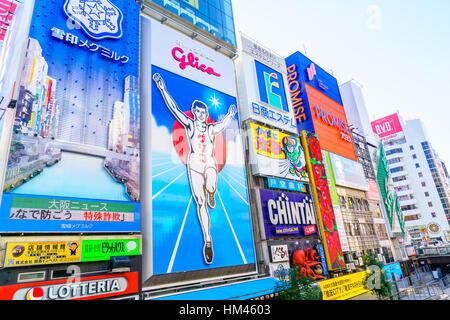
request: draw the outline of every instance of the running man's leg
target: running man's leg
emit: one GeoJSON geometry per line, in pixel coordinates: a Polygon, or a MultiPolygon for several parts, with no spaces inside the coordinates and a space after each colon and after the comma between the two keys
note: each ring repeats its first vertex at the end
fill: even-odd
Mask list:
{"type": "Polygon", "coordinates": [[[210,218],[209,213],[207,208],[207,204],[205,184],[205,177],[201,174],[197,172],[192,170],[188,170],[189,174],[190,181],[192,194],[197,205],[197,214],[202,230],[204,239],[204,243],[203,253],[205,262],[209,264],[212,263],[213,257],[212,243],[212,239],[210,229],[210,218]]]}
{"type": "Polygon", "coordinates": [[[208,203],[211,208],[215,208],[215,194],[217,190],[217,179],[218,175],[217,170],[216,168],[211,167],[206,170],[205,174],[205,178],[206,190],[208,194],[208,203]]]}

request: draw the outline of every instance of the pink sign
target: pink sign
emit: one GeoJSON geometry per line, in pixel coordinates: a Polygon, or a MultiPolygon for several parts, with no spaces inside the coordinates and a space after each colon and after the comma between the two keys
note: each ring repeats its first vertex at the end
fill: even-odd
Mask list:
{"type": "Polygon", "coordinates": [[[367,183],[369,188],[368,191],[368,198],[369,200],[380,201],[382,200],[378,187],[377,183],[374,181],[370,180],[366,180],[367,183]]]}
{"type": "Polygon", "coordinates": [[[386,138],[403,131],[399,118],[397,114],[392,114],[392,115],[382,118],[371,123],[372,127],[374,133],[378,135],[381,139],[386,138]]]}
{"type": "Polygon", "coordinates": [[[4,40],[6,33],[11,22],[17,7],[17,4],[13,3],[13,1],[11,0],[0,0],[0,41],[4,40]]]}

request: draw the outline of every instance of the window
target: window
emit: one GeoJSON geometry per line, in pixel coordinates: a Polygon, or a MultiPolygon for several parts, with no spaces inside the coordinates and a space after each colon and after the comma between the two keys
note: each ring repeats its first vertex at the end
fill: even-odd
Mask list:
{"type": "Polygon", "coordinates": [[[423,177],[423,173],[421,172],[419,172],[418,175],[421,179],[423,177]]]}
{"type": "Polygon", "coordinates": [[[397,167],[389,170],[391,171],[389,172],[394,173],[404,171],[404,168],[402,167],[397,167]]]}
{"type": "Polygon", "coordinates": [[[36,272],[22,273],[18,274],[18,278],[17,282],[21,283],[24,282],[29,282],[33,281],[45,280],[45,276],[46,272],[44,271],[40,271],[36,272]]]}
{"type": "Polygon", "coordinates": [[[437,216],[438,215],[434,212],[431,213],[431,214],[433,218],[436,218],[437,216]]]}
{"type": "Polygon", "coordinates": [[[393,155],[391,154],[401,153],[403,152],[402,148],[395,148],[397,149],[393,149],[386,152],[386,156],[393,155]]]}
{"type": "Polygon", "coordinates": [[[346,202],[344,197],[343,196],[339,196],[339,201],[341,208],[346,209],[346,202]]]}
{"type": "Polygon", "coordinates": [[[432,202],[428,202],[428,206],[430,207],[434,207],[433,206],[432,202]]]}
{"type": "Polygon", "coordinates": [[[412,145],[409,146],[410,150],[414,150],[414,146],[412,145]]]}
{"type": "Polygon", "coordinates": [[[426,183],[424,182],[421,183],[422,187],[426,187],[426,183]]]}
{"type": "Polygon", "coordinates": [[[360,199],[356,199],[356,207],[357,211],[361,211],[362,209],[361,205],[361,201],[360,199]]]}
{"type": "Polygon", "coordinates": [[[420,168],[420,167],[419,163],[417,163],[415,164],[416,168],[420,168]]]}
{"type": "Polygon", "coordinates": [[[425,192],[425,196],[428,197],[430,196],[429,192],[425,192]]]}
{"type": "Polygon", "coordinates": [[[349,197],[347,199],[347,208],[353,210],[354,208],[354,203],[353,198],[349,197]]]}
{"type": "Polygon", "coordinates": [[[412,157],[414,158],[412,159],[417,159],[417,155],[415,154],[414,153],[412,157]]]}

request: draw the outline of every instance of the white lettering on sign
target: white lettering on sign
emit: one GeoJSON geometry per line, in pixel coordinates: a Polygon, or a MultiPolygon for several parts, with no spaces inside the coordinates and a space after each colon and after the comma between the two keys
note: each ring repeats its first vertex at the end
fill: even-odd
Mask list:
{"type": "Polygon", "coordinates": [[[269,200],[267,204],[269,213],[269,217],[272,225],[290,225],[294,224],[303,225],[316,224],[316,221],[312,202],[311,198],[308,203],[304,198],[302,202],[295,202],[289,201],[289,198],[283,193],[276,202],[274,199],[269,200]]]}
{"type": "Polygon", "coordinates": [[[66,300],[77,299],[106,294],[117,293],[125,291],[128,287],[128,280],[124,277],[116,277],[118,278],[99,279],[79,282],[67,283],[68,282],[63,283],[36,287],[21,288],[15,293],[13,299],[16,300],[30,300],[28,296],[33,296],[35,301],[39,297],[39,300],[66,300]],[[40,292],[37,298],[36,292],[40,292]]]}
{"type": "Polygon", "coordinates": [[[390,121],[384,123],[383,124],[377,125],[375,127],[376,132],[378,135],[383,134],[388,132],[393,131],[393,127],[390,121]]]}

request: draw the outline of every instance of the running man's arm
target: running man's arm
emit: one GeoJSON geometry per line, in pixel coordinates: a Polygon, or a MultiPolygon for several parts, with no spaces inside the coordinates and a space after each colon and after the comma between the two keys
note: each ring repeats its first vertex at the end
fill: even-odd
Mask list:
{"type": "Polygon", "coordinates": [[[163,98],[167,107],[177,120],[185,127],[186,127],[190,125],[192,121],[188,116],[179,109],[176,103],[167,90],[164,82],[160,74],[156,72],[153,76],[153,79],[163,98]]]}
{"type": "Polygon", "coordinates": [[[237,109],[235,105],[231,105],[229,109],[228,113],[220,122],[216,123],[212,126],[212,133],[215,137],[221,133],[229,126],[231,122],[234,118],[237,112],[237,109]]]}

